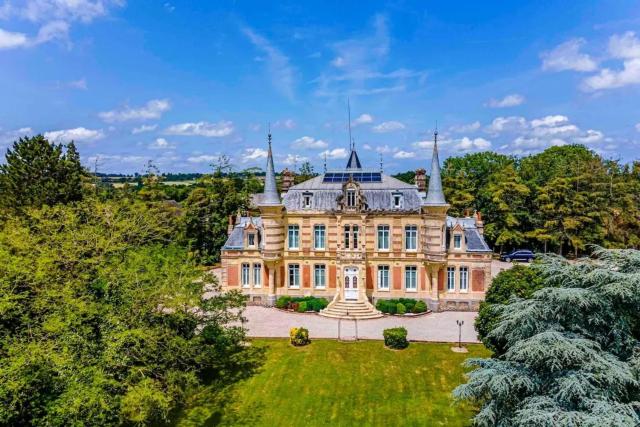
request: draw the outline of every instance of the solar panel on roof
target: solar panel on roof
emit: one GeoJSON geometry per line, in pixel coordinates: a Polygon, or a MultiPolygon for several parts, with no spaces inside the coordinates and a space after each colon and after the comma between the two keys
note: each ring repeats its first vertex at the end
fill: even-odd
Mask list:
{"type": "Polygon", "coordinates": [[[348,181],[351,175],[354,181],[359,182],[365,183],[374,182],[382,182],[382,178],[381,173],[377,172],[363,172],[345,173],[341,173],[329,172],[324,175],[323,182],[326,183],[343,183],[348,181]]]}

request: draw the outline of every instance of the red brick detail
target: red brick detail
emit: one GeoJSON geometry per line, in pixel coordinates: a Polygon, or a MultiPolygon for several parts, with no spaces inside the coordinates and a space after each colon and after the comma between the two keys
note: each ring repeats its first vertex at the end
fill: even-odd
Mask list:
{"type": "Polygon", "coordinates": [[[283,264],[281,267],[280,265],[280,287],[284,287],[285,285],[286,280],[285,275],[285,268],[283,264]]]}
{"type": "Polygon", "coordinates": [[[473,269],[472,272],[472,291],[476,292],[480,292],[484,291],[485,275],[485,273],[483,269],[473,269]]]}
{"type": "Polygon", "coordinates": [[[334,265],[330,265],[329,268],[329,285],[328,283],[329,288],[335,288],[336,286],[336,266],[334,265]]]}
{"type": "Polygon", "coordinates": [[[310,278],[310,266],[308,265],[303,265],[302,268],[302,287],[305,288],[309,288],[310,286],[311,279],[310,278]]]}
{"type": "Polygon", "coordinates": [[[398,290],[402,289],[402,268],[400,267],[393,267],[393,289],[398,290]]]}
{"type": "Polygon", "coordinates": [[[440,269],[438,272],[438,291],[444,291],[445,289],[445,271],[444,269],[440,269]]]}
{"type": "Polygon", "coordinates": [[[239,285],[238,274],[238,266],[236,265],[228,265],[227,268],[227,286],[237,286],[239,285]]]}
{"type": "Polygon", "coordinates": [[[374,268],[375,267],[371,266],[367,268],[366,273],[366,288],[369,289],[374,289],[374,268]]]}

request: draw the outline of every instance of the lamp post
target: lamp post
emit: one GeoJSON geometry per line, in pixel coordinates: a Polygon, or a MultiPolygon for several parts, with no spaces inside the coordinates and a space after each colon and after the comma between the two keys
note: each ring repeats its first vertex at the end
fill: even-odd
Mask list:
{"type": "Polygon", "coordinates": [[[461,329],[464,323],[464,321],[462,320],[456,320],[456,322],[459,328],[459,344],[458,348],[461,348],[461,329]]]}

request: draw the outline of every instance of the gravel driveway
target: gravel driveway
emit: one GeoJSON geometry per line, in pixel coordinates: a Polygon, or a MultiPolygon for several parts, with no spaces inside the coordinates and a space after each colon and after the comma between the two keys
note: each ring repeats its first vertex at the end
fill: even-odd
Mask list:
{"type": "Polygon", "coordinates": [[[339,320],[320,316],[316,314],[303,314],[286,312],[273,308],[267,308],[259,306],[248,306],[245,312],[245,316],[248,320],[246,325],[249,337],[288,337],[290,328],[302,326],[308,329],[312,338],[340,338],[346,340],[352,340],[356,338],[356,332],[359,339],[382,339],[383,330],[390,327],[404,326],[408,331],[408,339],[416,341],[443,342],[458,342],[458,327],[455,320],[463,320],[462,335],[462,342],[473,343],[479,342],[473,324],[477,312],[450,312],[432,313],[414,317],[406,317],[386,316],[382,318],[356,321],[350,320],[339,320]]]}

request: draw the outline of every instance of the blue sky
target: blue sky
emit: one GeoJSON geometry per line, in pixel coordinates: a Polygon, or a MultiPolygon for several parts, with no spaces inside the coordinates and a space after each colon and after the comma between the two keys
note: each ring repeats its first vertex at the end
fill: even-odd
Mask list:
{"type": "Polygon", "coordinates": [[[43,133],[59,143],[75,139],[86,165],[104,172],[141,172],[150,158],[163,172],[206,171],[220,154],[229,155],[236,169],[265,165],[267,124],[271,122],[277,170],[309,160],[321,171],[325,153],[329,167],[343,167],[348,153],[347,102],[350,98],[354,141],[365,166],[377,167],[382,156],[385,170],[396,172],[429,165],[433,127],[438,123],[443,157],[485,150],[521,155],[540,151],[549,146],[582,142],[606,157],[630,161],[640,153],[640,6],[637,1],[593,2],[467,2],[280,2],[221,1],[217,2],[93,0],[0,0],[0,150],[21,134],[43,133]]]}

